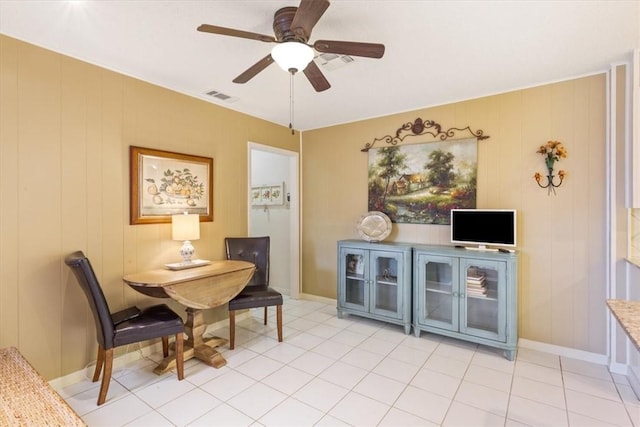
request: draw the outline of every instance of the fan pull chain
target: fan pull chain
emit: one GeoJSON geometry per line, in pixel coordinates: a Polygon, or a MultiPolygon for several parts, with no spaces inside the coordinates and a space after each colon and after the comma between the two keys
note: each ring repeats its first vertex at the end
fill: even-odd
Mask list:
{"type": "Polygon", "coordinates": [[[290,73],[290,120],[289,127],[291,130],[291,134],[294,135],[293,123],[294,121],[294,73],[293,69],[290,73]]]}

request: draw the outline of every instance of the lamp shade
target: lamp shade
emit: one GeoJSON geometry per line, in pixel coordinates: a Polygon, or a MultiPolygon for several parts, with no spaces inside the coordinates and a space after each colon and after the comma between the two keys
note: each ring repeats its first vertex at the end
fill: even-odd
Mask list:
{"type": "Polygon", "coordinates": [[[184,241],[189,240],[196,240],[200,238],[199,215],[191,214],[181,214],[179,215],[172,215],[172,240],[184,241]]]}
{"type": "Polygon", "coordinates": [[[271,55],[277,64],[284,70],[288,72],[296,72],[304,70],[314,57],[313,49],[309,46],[303,43],[291,41],[278,44],[272,49],[271,55]]]}

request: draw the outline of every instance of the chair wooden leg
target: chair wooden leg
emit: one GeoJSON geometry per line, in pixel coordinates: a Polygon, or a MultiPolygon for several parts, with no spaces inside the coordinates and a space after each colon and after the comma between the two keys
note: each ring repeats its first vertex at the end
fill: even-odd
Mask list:
{"type": "Polygon", "coordinates": [[[98,398],[97,405],[102,405],[105,401],[108,390],[112,372],[113,359],[114,349],[110,348],[105,351],[104,368],[103,377],[98,398]]]}
{"type": "Polygon", "coordinates": [[[161,337],[162,341],[163,357],[168,357],[169,353],[169,347],[168,336],[161,337]]]}
{"type": "Polygon", "coordinates": [[[177,333],[176,336],[175,350],[176,354],[176,364],[178,379],[183,381],[184,377],[184,364],[183,341],[183,333],[177,333]]]}
{"type": "Polygon", "coordinates": [[[264,325],[267,325],[267,306],[265,306],[264,309],[264,325]]]}
{"type": "Polygon", "coordinates": [[[229,341],[230,347],[230,349],[234,349],[235,345],[235,311],[229,311],[229,318],[230,334],[229,332],[230,337],[229,341]]]}
{"type": "Polygon", "coordinates": [[[99,344],[97,358],[94,373],[92,380],[92,382],[96,382],[99,378],[101,373],[104,362],[104,350],[99,344]]]}
{"type": "Polygon", "coordinates": [[[277,327],[278,341],[281,342],[283,341],[282,326],[282,305],[278,305],[276,306],[277,314],[277,327]]]}

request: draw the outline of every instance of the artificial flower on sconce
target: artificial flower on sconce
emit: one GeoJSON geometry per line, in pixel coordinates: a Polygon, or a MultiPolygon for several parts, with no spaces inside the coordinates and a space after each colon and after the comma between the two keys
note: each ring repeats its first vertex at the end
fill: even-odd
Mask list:
{"type": "Polygon", "coordinates": [[[550,195],[552,191],[556,194],[555,189],[561,185],[566,174],[565,170],[559,170],[558,173],[559,182],[554,182],[555,175],[554,174],[554,168],[555,162],[567,157],[567,150],[560,141],[548,141],[546,145],[542,145],[537,151],[538,154],[543,154],[547,170],[546,180],[547,179],[546,185],[542,183],[543,177],[539,172],[535,173],[534,177],[538,185],[542,188],[547,188],[550,195]]]}

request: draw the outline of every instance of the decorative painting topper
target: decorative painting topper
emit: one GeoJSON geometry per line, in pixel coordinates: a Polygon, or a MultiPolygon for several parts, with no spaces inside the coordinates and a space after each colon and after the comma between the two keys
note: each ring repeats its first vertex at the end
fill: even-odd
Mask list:
{"type": "Polygon", "coordinates": [[[420,118],[416,118],[413,123],[409,122],[404,124],[396,131],[395,136],[387,135],[381,138],[375,138],[372,143],[367,143],[361,151],[366,152],[374,146],[377,142],[384,142],[394,146],[403,141],[406,137],[411,136],[430,135],[443,141],[456,137],[456,132],[467,132],[479,141],[490,138],[486,134],[485,136],[482,130],[472,131],[470,126],[463,128],[457,128],[453,127],[443,132],[441,125],[431,120],[424,120],[420,118]],[[433,128],[434,131],[428,130],[433,128]],[[404,135],[400,134],[407,133],[404,135]]]}
{"type": "Polygon", "coordinates": [[[545,163],[547,170],[547,183],[543,185],[541,182],[543,176],[538,172],[534,173],[534,178],[540,187],[548,189],[548,195],[552,192],[556,194],[555,188],[560,187],[566,174],[565,170],[559,170],[558,173],[559,181],[556,185],[554,181],[554,168],[555,162],[567,157],[567,151],[561,142],[549,140],[546,144],[541,146],[536,152],[544,156],[545,163]]]}

